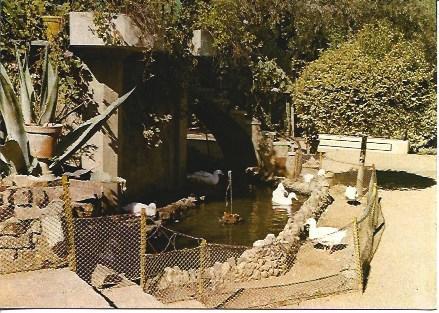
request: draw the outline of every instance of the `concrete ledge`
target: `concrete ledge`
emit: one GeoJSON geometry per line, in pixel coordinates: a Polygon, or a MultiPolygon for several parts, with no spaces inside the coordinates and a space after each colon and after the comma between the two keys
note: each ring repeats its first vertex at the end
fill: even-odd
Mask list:
{"type": "MultiPolygon", "coordinates": [[[[139,51],[147,49],[163,50],[163,46],[161,42],[160,38],[154,40],[153,36],[143,34],[140,28],[132,21],[130,17],[124,14],[120,14],[112,20],[114,27],[111,31],[117,40],[122,43],[116,44],[109,44],[104,42],[104,40],[97,35],[97,26],[94,24],[92,12],[69,12],[69,25],[70,45],[76,47],[97,47],[134,49],[139,51]]],[[[214,54],[212,43],[213,39],[209,32],[202,30],[194,30],[190,48],[194,56],[210,56],[214,54]]]]}
{"type": "MultiPolygon", "coordinates": [[[[318,149],[319,152],[323,152],[333,150],[360,150],[361,146],[361,137],[355,136],[332,135],[326,134],[319,134],[319,139],[320,141],[318,149]]],[[[382,152],[394,154],[408,154],[409,148],[409,143],[408,141],[392,139],[378,138],[368,137],[367,144],[367,150],[370,151],[382,152]]]]}

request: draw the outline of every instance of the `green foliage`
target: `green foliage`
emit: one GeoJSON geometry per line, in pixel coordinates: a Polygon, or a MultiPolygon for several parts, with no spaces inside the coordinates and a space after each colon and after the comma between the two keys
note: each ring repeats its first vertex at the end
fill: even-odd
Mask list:
{"type": "Polygon", "coordinates": [[[374,25],[367,25],[354,39],[335,48],[325,51],[320,58],[308,66],[294,85],[293,99],[300,121],[300,126],[304,128],[309,136],[316,133],[349,134],[365,133],[372,136],[409,140],[414,151],[436,139],[436,96],[435,92],[434,69],[428,62],[421,43],[416,40],[406,40],[402,34],[387,23],[382,23],[374,25]]]}

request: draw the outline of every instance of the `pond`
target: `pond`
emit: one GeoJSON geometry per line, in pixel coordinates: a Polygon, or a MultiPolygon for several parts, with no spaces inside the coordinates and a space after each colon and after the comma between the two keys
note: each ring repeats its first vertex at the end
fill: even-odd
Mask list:
{"type": "Polygon", "coordinates": [[[272,189],[266,186],[257,186],[249,185],[245,189],[233,194],[233,213],[238,213],[244,220],[237,224],[229,225],[231,224],[224,225],[218,220],[226,210],[225,200],[211,200],[200,205],[195,209],[191,210],[181,221],[172,223],[169,227],[174,230],[197,237],[201,237],[205,239],[210,243],[216,243],[251,246],[253,242],[259,239],[264,239],[268,233],[272,233],[276,235],[282,230],[291,214],[298,210],[307,197],[301,195],[297,195],[299,201],[293,200],[292,207],[273,207],[271,201],[272,193],[272,189]]]}

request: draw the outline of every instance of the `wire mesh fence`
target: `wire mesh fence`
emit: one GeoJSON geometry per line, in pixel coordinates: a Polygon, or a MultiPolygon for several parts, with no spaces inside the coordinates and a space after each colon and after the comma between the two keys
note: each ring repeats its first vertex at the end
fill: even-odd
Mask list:
{"type": "MultiPolygon", "coordinates": [[[[355,220],[334,233],[343,233],[343,241],[334,243],[313,239],[303,239],[298,247],[284,250],[280,244],[270,252],[278,255],[284,264],[269,265],[266,261],[257,262],[256,268],[239,268],[249,247],[208,243],[204,239],[177,232],[147,218],[145,214],[138,216],[128,214],[96,217],[77,217],[72,207],[67,178],[55,185],[42,188],[8,188],[1,193],[0,219],[0,273],[5,273],[69,265],[84,281],[97,288],[115,287],[135,283],[139,284],[143,290],[163,302],[173,302],[196,298],[208,307],[233,308],[270,308],[297,302],[306,299],[324,296],[352,290],[363,290],[370,262],[377,247],[384,221],[378,196],[375,168],[369,166],[365,171],[363,186],[366,192],[361,202],[366,202],[364,212],[355,220]],[[249,271],[250,280],[244,280],[238,274],[238,270],[249,271]],[[272,279],[263,280],[268,274],[272,279]],[[283,273],[278,275],[274,271],[283,273]]],[[[339,182],[355,186],[356,175],[342,177],[339,182]]]]}
{"type": "Polygon", "coordinates": [[[66,221],[64,211],[63,190],[60,181],[56,181],[47,186],[41,187],[2,187],[0,195],[0,273],[2,274],[46,268],[55,268],[65,266],[67,262],[68,251],[66,237],[66,221]]]}

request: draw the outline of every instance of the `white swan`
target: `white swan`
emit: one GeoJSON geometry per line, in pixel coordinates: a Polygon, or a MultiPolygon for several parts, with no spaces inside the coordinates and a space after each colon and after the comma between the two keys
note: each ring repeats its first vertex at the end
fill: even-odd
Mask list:
{"type": "Polygon", "coordinates": [[[199,183],[209,185],[217,185],[219,181],[219,175],[224,175],[222,171],[221,170],[217,170],[212,173],[214,174],[204,171],[198,171],[191,174],[187,175],[187,179],[192,182],[197,183],[199,183]]]}
{"type": "Polygon", "coordinates": [[[304,174],[303,177],[305,182],[307,183],[311,182],[311,181],[314,177],[314,175],[312,174],[304,174]]]}
{"type": "Polygon", "coordinates": [[[340,230],[336,228],[330,227],[316,227],[316,220],[313,218],[309,218],[304,225],[309,225],[309,238],[310,240],[321,244],[330,248],[331,254],[333,246],[342,244],[342,241],[346,235],[346,230],[340,230]]]}
{"type": "Polygon", "coordinates": [[[291,192],[291,194],[290,192],[286,198],[285,195],[274,195],[272,198],[272,204],[274,205],[278,205],[285,206],[292,205],[292,200],[293,198],[297,200],[299,200],[294,192],[291,192]]]}
{"type": "Polygon", "coordinates": [[[285,188],[281,181],[277,187],[272,193],[272,198],[277,197],[284,196],[284,197],[288,195],[288,193],[285,188]]]}
{"type": "Polygon", "coordinates": [[[148,205],[141,203],[135,202],[125,205],[122,209],[128,213],[135,214],[133,215],[140,216],[142,208],[145,208],[146,214],[148,216],[155,216],[157,212],[156,205],[155,203],[151,203],[148,205]]]}
{"type": "Polygon", "coordinates": [[[316,174],[321,177],[322,176],[324,176],[326,172],[325,169],[321,168],[323,169],[319,169],[318,173],[316,174]]]}
{"type": "Polygon", "coordinates": [[[357,198],[357,189],[355,187],[347,186],[346,189],[345,193],[345,197],[350,201],[355,201],[357,198]]]}

